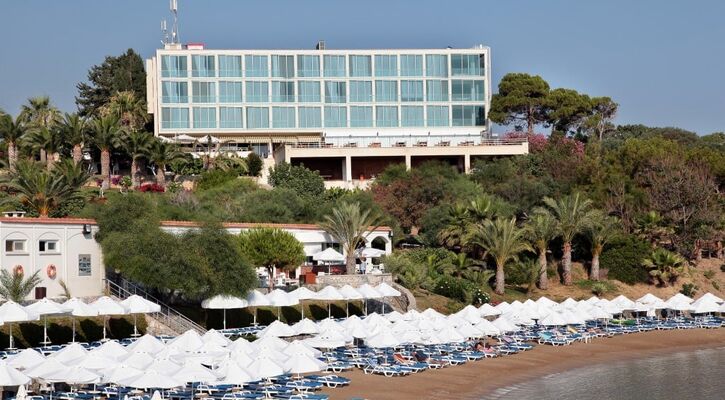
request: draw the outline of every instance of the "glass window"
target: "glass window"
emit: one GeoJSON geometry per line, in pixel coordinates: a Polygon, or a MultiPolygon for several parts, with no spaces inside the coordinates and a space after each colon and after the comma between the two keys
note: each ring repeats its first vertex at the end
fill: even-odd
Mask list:
{"type": "Polygon", "coordinates": [[[375,55],[375,76],[379,77],[392,76],[398,76],[397,59],[397,55],[375,55]]]}
{"type": "Polygon", "coordinates": [[[247,107],[247,128],[251,129],[260,128],[269,128],[269,109],[266,107],[247,107]]]}
{"type": "Polygon", "coordinates": [[[401,106],[401,126],[406,127],[420,127],[424,126],[424,111],[422,106],[401,106]]]}
{"type": "Polygon", "coordinates": [[[302,77],[320,77],[320,61],[318,56],[310,55],[297,55],[297,76],[302,77]]]}
{"type": "Polygon", "coordinates": [[[288,55],[272,55],[272,76],[275,77],[292,78],[295,76],[294,71],[294,56],[288,55]]]}
{"type": "Polygon", "coordinates": [[[345,66],[345,56],[331,55],[324,55],[324,77],[346,77],[345,66]]]}
{"type": "Polygon", "coordinates": [[[347,127],[347,111],[346,107],[326,106],[324,111],[325,115],[325,127],[347,127]]]}
{"type": "Polygon", "coordinates": [[[298,81],[298,102],[321,102],[321,97],[320,82],[316,81],[298,81]]]}
{"type": "Polygon", "coordinates": [[[220,117],[220,128],[243,128],[243,111],[242,107],[220,107],[219,111],[220,117]]]}
{"type": "Polygon", "coordinates": [[[401,76],[423,76],[422,55],[400,55],[401,68],[400,66],[401,76]]]}
{"type": "Polygon", "coordinates": [[[187,56],[170,56],[166,55],[161,57],[162,69],[162,77],[188,77],[187,64],[187,56]]]}
{"type": "Polygon", "coordinates": [[[189,129],[189,110],[186,108],[162,108],[162,128],[169,129],[189,129]]]}
{"type": "Polygon", "coordinates": [[[295,107],[273,107],[272,110],[273,115],[272,124],[273,128],[295,128],[295,107]]]}
{"type": "Polygon", "coordinates": [[[248,81],[246,83],[246,102],[269,102],[268,89],[268,82],[248,81]]]}
{"type": "Polygon", "coordinates": [[[6,240],[5,244],[5,248],[6,252],[24,252],[26,251],[25,246],[25,240],[6,240]]]}
{"type": "Polygon", "coordinates": [[[464,80],[451,80],[452,90],[452,101],[484,101],[484,81],[464,80]]]}
{"type": "Polygon", "coordinates": [[[398,97],[397,92],[397,81],[385,81],[377,80],[376,83],[375,94],[375,98],[377,102],[397,102],[398,97]]]}
{"type": "Polygon", "coordinates": [[[79,254],[78,259],[78,276],[91,276],[92,272],[91,255],[89,254],[79,254]]]}
{"type": "Polygon", "coordinates": [[[346,103],[346,83],[342,81],[325,81],[325,103],[346,103]]]}
{"type": "Polygon", "coordinates": [[[218,56],[219,68],[219,77],[242,77],[242,56],[220,55],[218,56]]]}
{"type": "Polygon", "coordinates": [[[294,86],[295,86],[293,81],[272,81],[272,102],[294,102],[295,100],[294,86]]]}
{"type": "Polygon", "coordinates": [[[202,55],[192,55],[192,77],[215,77],[215,65],[214,61],[215,57],[211,55],[210,56],[202,55]]]}
{"type": "Polygon", "coordinates": [[[216,101],[216,91],[214,82],[192,82],[192,102],[197,103],[212,103],[216,101]]]}
{"type": "Polygon", "coordinates": [[[219,81],[219,102],[224,103],[242,103],[242,82],[219,81]]]}
{"type": "Polygon", "coordinates": [[[439,77],[448,77],[448,59],[446,55],[426,55],[426,76],[439,77]]]}
{"type": "Polygon", "coordinates": [[[162,81],[162,103],[188,103],[188,86],[187,82],[162,81]]]}
{"type": "Polygon", "coordinates": [[[245,61],[246,77],[269,77],[268,68],[268,56],[248,55],[245,57],[245,61]]]}
{"type": "Polygon", "coordinates": [[[398,110],[397,106],[376,106],[376,126],[381,127],[398,127],[398,110]]]}
{"type": "Polygon", "coordinates": [[[452,76],[459,76],[464,75],[473,76],[483,76],[485,72],[485,57],[483,54],[465,55],[457,55],[455,54],[451,56],[451,60],[452,76]]]}
{"type": "Polygon", "coordinates": [[[485,126],[485,108],[482,106],[454,105],[452,108],[452,112],[453,126],[485,126]]]}
{"type": "Polygon", "coordinates": [[[298,111],[299,123],[299,128],[318,128],[322,126],[321,121],[321,107],[299,107],[298,111]]]}
{"type": "Polygon", "coordinates": [[[427,126],[435,127],[440,126],[449,126],[449,110],[448,106],[427,106],[427,126]]]}
{"type": "Polygon", "coordinates": [[[423,101],[423,81],[408,81],[404,80],[400,82],[401,86],[401,101],[406,102],[423,101]]]}
{"type": "Polygon", "coordinates": [[[372,102],[372,81],[350,81],[350,87],[349,102],[372,102]]]}
{"type": "Polygon", "coordinates": [[[41,240],[37,243],[39,244],[39,249],[38,249],[40,253],[55,253],[59,251],[58,245],[58,241],[56,240],[41,240]]]}
{"type": "Polygon", "coordinates": [[[448,101],[448,80],[426,80],[427,92],[427,101],[448,101]]]}
{"type": "Polygon", "coordinates": [[[212,107],[193,107],[193,128],[216,128],[216,109],[212,107]]]}
{"type": "Polygon", "coordinates": [[[350,106],[350,127],[373,127],[373,112],[371,106],[350,106]]]}
{"type": "Polygon", "coordinates": [[[371,56],[357,55],[349,55],[350,73],[350,77],[368,77],[372,75],[371,56]]]}

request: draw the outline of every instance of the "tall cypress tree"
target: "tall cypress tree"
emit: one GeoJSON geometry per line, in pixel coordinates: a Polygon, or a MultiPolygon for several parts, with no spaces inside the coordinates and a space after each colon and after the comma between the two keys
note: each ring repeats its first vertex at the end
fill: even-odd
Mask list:
{"type": "Polygon", "coordinates": [[[146,99],[146,76],[142,57],[132,49],[128,49],[126,52],[116,57],[107,56],[102,64],[92,66],[88,73],[88,82],[81,82],[76,85],[79,93],[75,100],[79,108],[79,115],[99,117],[100,108],[110,101],[111,97],[118,92],[125,91],[133,91],[139,99],[146,99]]]}

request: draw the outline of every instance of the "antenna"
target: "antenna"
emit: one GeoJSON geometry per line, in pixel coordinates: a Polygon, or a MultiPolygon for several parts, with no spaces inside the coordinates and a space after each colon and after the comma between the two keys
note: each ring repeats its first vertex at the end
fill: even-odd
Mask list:
{"type": "Polygon", "coordinates": [[[162,44],[164,45],[168,44],[169,40],[169,37],[167,27],[167,23],[165,19],[164,18],[161,22],[162,40],[162,44]]]}
{"type": "Polygon", "coordinates": [[[178,7],[177,0],[170,0],[170,11],[172,12],[174,20],[171,35],[171,39],[170,41],[172,45],[178,43],[178,7]]]}

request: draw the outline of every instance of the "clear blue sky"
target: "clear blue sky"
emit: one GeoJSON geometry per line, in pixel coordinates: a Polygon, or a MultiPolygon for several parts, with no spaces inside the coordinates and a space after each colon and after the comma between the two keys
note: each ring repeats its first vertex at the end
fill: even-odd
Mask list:
{"type": "MultiPolygon", "coordinates": [[[[565,0],[435,0],[359,0],[355,1],[339,0],[180,0],[180,37],[183,42],[204,42],[208,48],[312,48],[318,39],[326,40],[328,48],[469,47],[482,42],[492,48],[494,86],[506,72],[525,72],[542,75],[553,87],[568,87],[593,95],[608,95],[621,105],[617,123],[641,123],[657,126],[677,126],[704,134],[725,129],[725,1],[611,0],[603,1],[565,0]]],[[[76,0],[72,1],[4,0],[0,4],[0,36],[4,40],[0,54],[0,108],[14,114],[29,96],[48,95],[63,111],[74,111],[75,83],[85,79],[89,66],[102,62],[105,55],[117,55],[129,47],[148,58],[160,44],[159,20],[168,16],[168,0],[76,0]]]]}

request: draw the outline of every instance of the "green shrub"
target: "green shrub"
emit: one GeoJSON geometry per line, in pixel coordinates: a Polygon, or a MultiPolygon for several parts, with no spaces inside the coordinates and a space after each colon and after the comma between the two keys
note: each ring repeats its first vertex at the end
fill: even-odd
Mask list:
{"type": "Polygon", "coordinates": [[[694,297],[699,288],[699,287],[692,283],[684,283],[680,291],[683,295],[690,297],[694,297]]]}
{"type": "Polygon", "coordinates": [[[471,293],[471,304],[478,306],[490,302],[490,295],[482,290],[481,288],[474,288],[472,292],[471,293]]]}
{"type": "Polygon", "coordinates": [[[206,190],[223,185],[225,183],[235,179],[238,177],[238,173],[235,171],[226,171],[219,169],[214,169],[202,173],[198,181],[196,186],[198,190],[206,190]]]}
{"type": "Polygon", "coordinates": [[[725,264],[724,264],[720,266],[720,270],[721,272],[725,272],[725,264]]]}
{"type": "Polygon", "coordinates": [[[301,197],[320,199],[325,192],[324,180],[317,171],[313,171],[303,166],[305,165],[294,166],[284,162],[270,169],[269,179],[269,184],[276,188],[287,188],[293,190],[301,197]]]}
{"type": "Polygon", "coordinates": [[[247,157],[246,164],[247,162],[248,175],[254,177],[259,176],[262,170],[263,166],[263,160],[256,153],[252,152],[247,157]]]}
{"type": "Polygon", "coordinates": [[[600,267],[608,270],[608,277],[628,284],[645,283],[649,281],[649,276],[645,268],[642,267],[642,261],[652,252],[649,243],[631,235],[619,239],[613,240],[610,245],[600,256],[600,267]]]}
{"type": "Polygon", "coordinates": [[[707,270],[703,272],[704,277],[709,280],[711,280],[715,275],[715,271],[711,270],[707,270]]]}
{"type": "Polygon", "coordinates": [[[436,282],[433,293],[463,302],[467,302],[467,289],[462,280],[447,276],[443,276],[436,282]]]}
{"type": "Polygon", "coordinates": [[[720,286],[719,282],[715,281],[712,281],[712,285],[716,290],[720,290],[720,286]]]}

